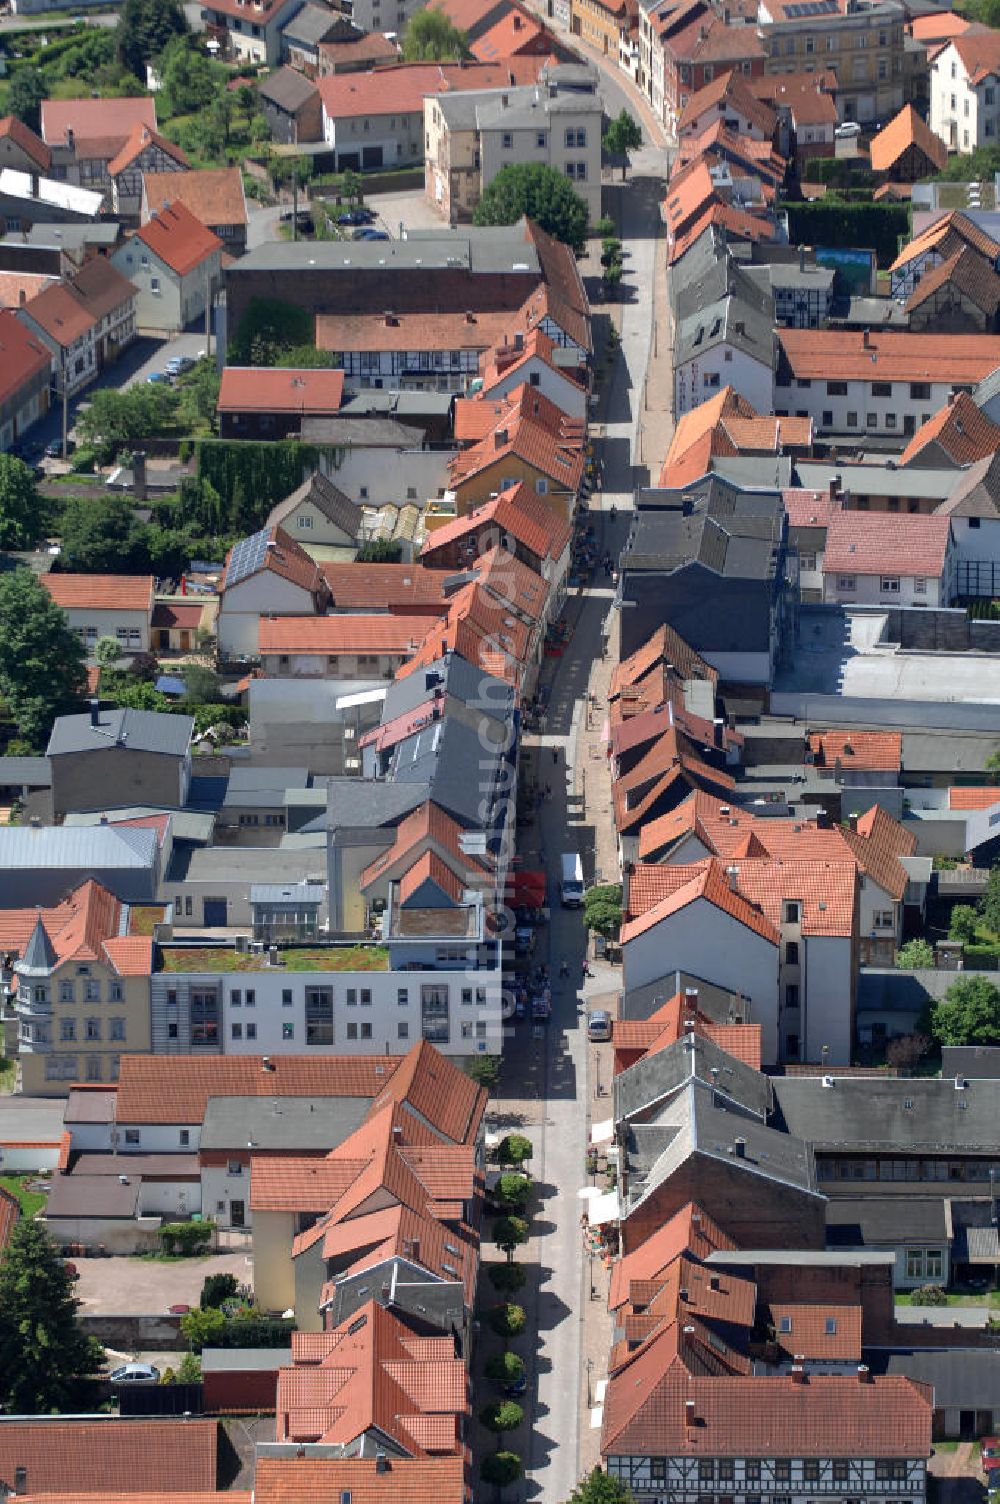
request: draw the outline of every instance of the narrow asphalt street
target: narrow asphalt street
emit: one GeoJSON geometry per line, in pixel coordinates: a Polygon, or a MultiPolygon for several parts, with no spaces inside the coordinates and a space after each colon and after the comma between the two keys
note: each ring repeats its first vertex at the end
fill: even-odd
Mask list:
{"type": "MultiPolygon", "coordinates": [[[[576,1192],[586,1184],[590,1053],[586,1031],[587,1004],[620,985],[620,970],[595,961],[593,978],[581,976],[589,942],[580,911],[562,909],[557,901],[561,853],[580,853],[587,883],[618,880],[608,772],[599,739],[615,642],[612,581],[598,566],[590,585],[568,596],[562,615],[573,624],[573,634],[561,658],[546,659],[541,681],[549,688],[544,730],[525,737],[520,784],[545,792],[534,824],[520,833],[518,848],[525,869],[546,869],[551,922],[540,934],[536,962],[548,962],[553,980],[553,1012],[548,1027],[524,1021],[508,1026],[501,1083],[493,1105],[507,1128],[517,1126],[534,1141],[532,1169],[538,1188],[530,1246],[522,1256],[530,1278],[522,1297],[528,1314],[527,1335],[516,1345],[528,1364],[525,1434],[509,1438],[525,1460],[525,1481],[508,1496],[562,1504],[581,1476],[580,1430],[590,1425],[585,1385],[585,1318],[589,1301],[580,1220],[583,1204],[576,1192]],[[563,959],[570,969],[566,980],[557,975],[563,959]],[[601,658],[609,632],[612,652],[601,658]]],[[[596,307],[594,324],[600,401],[595,418],[595,452],[603,467],[603,490],[591,497],[589,518],[600,552],[617,557],[626,535],[635,484],[644,479],[640,454],[647,370],[654,339],[654,288],[661,223],[659,209],[666,166],[665,150],[647,143],[635,154],[628,184],[605,182],[605,210],[615,218],[624,244],[624,276],[620,305],[596,307]],[[608,338],[612,322],[618,331],[618,345],[608,338]]],[[[628,102],[613,79],[605,92],[609,114],[628,102]]]]}

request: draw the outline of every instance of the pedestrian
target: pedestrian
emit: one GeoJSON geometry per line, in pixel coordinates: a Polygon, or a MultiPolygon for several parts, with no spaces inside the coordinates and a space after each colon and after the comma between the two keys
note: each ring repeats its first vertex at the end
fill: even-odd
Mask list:
{"type": "Polygon", "coordinates": [[[558,765],[558,749],[554,747],[552,749],[552,760],[554,765],[558,765]]]}
{"type": "Polygon", "coordinates": [[[545,799],[550,800],[552,796],[552,789],[550,784],[546,784],[545,789],[545,799]]]}

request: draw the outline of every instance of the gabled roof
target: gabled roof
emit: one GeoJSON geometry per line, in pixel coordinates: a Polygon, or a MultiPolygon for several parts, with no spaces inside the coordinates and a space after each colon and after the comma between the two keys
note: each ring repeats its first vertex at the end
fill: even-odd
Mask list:
{"type": "Polygon", "coordinates": [[[327,593],[321,572],[313,559],[280,526],[270,525],[235,544],[227,556],[223,590],[230,589],[246,579],[263,571],[269,571],[315,596],[327,593]]]}
{"type": "Polygon", "coordinates": [[[392,1458],[387,1467],[369,1457],[323,1458],[304,1458],[270,1457],[261,1455],[257,1459],[254,1480],[254,1504],[319,1504],[342,1499],[349,1491],[353,1504],[398,1504],[402,1498],[409,1504],[463,1504],[466,1496],[464,1460],[460,1457],[392,1458]]]}
{"type": "Polygon", "coordinates": [[[1000,364],[1000,337],[989,335],[916,334],[881,330],[868,331],[779,328],[775,336],[792,375],[798,379],[827,379],[950,382],[954,384],[975,384],[1000,364]]]}
{"type": "Polygon", "coordinates": [[[271,73],[256,85],[260,97],[285,112],[295,114],[318,93],[317,85],[299,70],[288,66],[284,66],[271,73]]]}
{"type": "Polygon", "coordinates": [[[406,816],[397,827],[393,844],[363,870],[358,881],[362,892],[381,877],[385,871],[414,853],[427,849],[425,843],[430,842],[448,852],[462,871],[484,874],[488,869],[479,857],[466,854],[462,845],[463,828],[445,811],[429,800],[406,816]]]}
{"type": "Polygon", "coordinates": [[[515,342],[492,347],[480,357],[480,371],[483,383],[482,392],[488,396],[494,387],[533,360],[539,360],[550,368],[555,375],[578,387],[584,383],[579,368],[569,368],[553,359],[557,346],[540,327],[529,330],[519,345],[515,342]]]}
{"type": "Polygon", "coordinates": [[[1000,254],[1000,245],[963,212],[956,210],[947,213],[935,220],[905,246],[891,266],[889,271],[894,272],[943,245],[945,249],[943,254],[949,254],[964,243],[992,261],[1000,254]]]}
{"type": "Polygon", "coordinates": [[[449,464],[450,483],[456,487],[513,454],[548,477],[565,491],[577,491],[582,477],[584,462],[584,432],[582,423],[568,417],[538,390],[523,383],[512,392],[494,404],[494,419],[485,437],[455,457],[449,464]]]}
{"type": "Polygon", "coordinates": [[[14,115],[9,114],[0,119],[0,139],[9,139],[36,163],[41,171],[48,172],[51,165],[52,155],[49,148],[38,135],[14,115]]]}
{"type": "Polygon", "coordinates": [[[612,1265],[608,1304],[613,1311],[628,1299],[629,1286],[635,1280],[653,1280],[684,1253],[703,1262],[711,1252],[721,1249],[735,1250],[736,1244],[698,1204],[689,1202],[669,1220],[642,1242],[634,1251],[619,1258],[612,1265]]]}
{"type": "Polygon", "coordinates": [[[939,579],[944,571],[951,534],[950,518],[944,516],[911,514],[902,517],[841,511],[830,517],[823,560],[823,574],[868,575],[894,574],[939,579]]]}
{"type": "Polygon", "coordinates": [[[324,415],[338,411],[343,401],[344,371],[339,369],[278,369],[227,366],[222,373],[218,401],[218,412],[285,413],[307,415],[324,415]]]}
{"type": "Polygon", "coordinates": [[[799,1304],[770,1302],[770,1321],[775,1333],[775,1341],[787,1360],[803,1358],[810,1361],[860,1362],[862,1355],[862,1310],[860,1305],[836,1304],[799,1304]]]}
{"type": "Polygon", "coordinates": [[[666,663],[685,679],[705,679],[715,686],[719,673],[667,623],[659,627],[643,645],[627,658],[620,661],[613,670],[609,692],[610,699],[623,695],[629,686],[638,686],[658,665],[666,663]]]}
{"type": "Polygon", "coordinates": [[[150,575],[125,575],[70,573],[62,574],[50,573],[42,577],[41,582],[56,605],[66,610],[79,609],[105,610],[152,611],[154,596],[154,578],[150,575]]]}
{"type": "Polygon", "coordinates": [[[144,125],[154,132],[157,126],[155,100],[149,96],[132,97],[96,98],[90,96],[70,100],[44,99],[41,104],[41,133],[43,141],[49,146],[65,146],[67,129],[72,131],[78,148],[91,139],[117,139],[119,144],[127,138],[135,125],[144,125]]]}
{"type": "Polygon", "coordinates": [[[197,219],[182,202],[174,202],[160,211],[136,231],[136,236],[150,251],[179,276],[187,276],[214,253],[222,249],[222,243],[217,236],[197,219]]]}
{"type": "Polygon", "coordinates": [[[891,173],[897,162],[911,147],[915,147],[927,157],[933,169],[942,171],[947,161],[948,151],[943,140],[932,131],[911,104],[906,104],[899,112],[870,142],[870,157],[872,170],[879,173],[891,173]]]}
{"type": "Polygon", "coordinates": [[[71,1492],[79,1499],[82,1483],[88,1497],[105,1499],[129,1490],[179,1496],[189,1493],[212,1493],[216,1487],[218,1423],[214,1420],[195,1418],[154,1420],[85,1416],[77,1418],[6,1418],[0,1426],[0,1479],[13,1492],[17,1469],[25,1469],[28,1494],[71,1492]]]}
{"type": "Polygon", "coordinates": [[[957,250],[937,265],[929,268],[923,274],[904,305],[907,314],[927,303],[942,288],[953,287],[984,313],[992,325],[1000,303],[1000,277],[993,262],[968,245],[960,243],[957,250]]]}
{"type": "Polygon", "coordinates": [[[503,62],[444,63],[416,62],[393,65],[366,72],[336,74],[319,79],[318,86],[325,116],[332,120],[393,114],[422,113],[424,97],[456,90],[500,88],[511,84],[510,68],[503,62]]]}
{"type": "MultiPolygon", "coordinates": [[[[490,524],[496,529],[498,537],[507,533],[538,559],[559,560],[569,541],[572,532],[563,509],[538,495],[520,481],[516,486],[504,489],[482,506],[429,532],[421,550],[421,558],[436,553],[442,548],[490,524]]],[[[434,561],[432,557],[427,561],[432,568],[434,561]]]]}
{"type": "Polygon", "coordinates": [[[305,502],[311,504],[330,522],[352,538],[357,538],[363,521],[363,509],[357,505],[321,471],[317,470],[299,487],[276,505],[267,516],[266,527],[271,528],[281,523],[305,502]]]}
{"type": "Polygon", "coordinates": [[[427,620],[438,610],[447,611],[444,576],[417,563],[385,563],[371,564],[354,561],[349,563],[325,562],[320,567],[330,591],[332,608],[345,611],[370,610],[404,611],[408,607],[417,615],[426,608],[434,608],[427,620]]]}
{"type": "Polygon", "coordinates": [[[374,1098],[401,1065],[401,1057],[369,1056],[341,1057],[273,1056],[265,1069],[261,1057],[142,1056],[122,1055],[118,1092],[117,1118],[120,1123],[201,1124],[209,1101],[214,1097],[359,1097],[374,1098]]]}
{"type": "Polygon", "coordinates": [[[200,222],[210,228],[245,225],[248,218],[241,170],[236,166],[230,168],[189,170],[183,173],[144,173],[143,188],[146,207],[149,213],[157,213],[168,203],[182,202],[200,222]]]}
{"type": "Polygon", "coordinates": [[[68,287],[60,283],[53,283],[27,302],[21,311],[30,318],[52,339],[63,349],[69,348],[95,326],[97,320],[72,294],[68,287]]]}
{"type": "Polygon", "coordinates": [[[917,430],[901,455],[900,463],[905,465],[932,458],[926,452],[931,445],[936,446],[942,457],[956,466],[963,466],[984,458],[1000,449],[1000,428],[983,413],[968,393],[960,392],[917,430]]]}
{"type": "Polygon", "coordinates": [[[756,1071],[761,1069],[762,1047],[760,1024],[720,1023],[706,1015],[685,993],[677,993],[645,1019],[614,1020],[612,1032],[616,1072],[675,1044],[683,1035],[692,1034],[708,1039],[724,1051],[756,1071]]]}
{"type": "Polygon", "coordinates": [[[427,633],[430,624],[428,618],[383,612],[364,613],[352,612],[315,616],[266,616],[261,618],[259,630],[259,651],[262,656],[300,654],[320,656],[402,654],[415,651],[427,633]]]}
{"type": "Polygon", "coordinates": [[[402,1104],[442,1137],[454,1143],[467,1144],[474,1142],[486,1107],[487,1093],[453,1063],[425,1041],[421,1041],[405,1056],[373,1105],[373,1113],[390,1100],[402,1104]]]}
{"type": "Polygon", "coordinates": [[[970,28],[966,31],[951,38],[949,45],[953,47],[967,74],[970,85],[975,86],[986,78],[1000,73],[1000,35],[995,31],[970,28]]]}
{"type": "Polygon", "coordinates": [[[925,1459],[931,1451],[932,1390],[902,1378],[871,1378],[863,1384],[856,1375],[693,1377],[678,1363],[665,1369],[655,1342],[610,1381],[605,1401],[601,1445],[602,1455],[644,1456],[771,1457],[786,1454],[793,1436],[795,1456],[810,1458],[882,1457],[890,1445],[894,1456],[925,1459]]]}
{"type": "Polygon", "coordinates": [[[184,168],[190,165],[187,157],[181,149],[158,132],[143,123],[135,123],[120,150],[108,163],[108,174],[113,178],[129,166],[148,148],[156,148],[184,168]]]}
{"type": "Polygon", "coordinates": [[[874,805],[849,828],[843,831],[844,838],[856,856],[860,868],[872,882],[899,902],[903,899],[907,883],[907,874],[899,858],[915,855],[917,848],[917,839],[879,805],[874,805]]]}
{"type": "Polygon", "coordinates": [[[621,926],[621,943],[625,944],[698,900],[704,900],[775,946],[780,942],[779,929],[737,890],[731,887],[721,863],[713,859],[691,866],[664,868],[648,868],[639,863],[634,870],[629,888],[629,917],[621,926]]]}
{"type": "Polygon", "coordinates": [[[773,135],[776,124],[775,113],[751,91],[741,73],[735,70],[722,73],[691,96],[681,113],[678,125],[678,137],[688,133],[706,111],[717,110],[723,117],[727,110],[735,111],[767,138],[773,135]]]}
{"type": "Polygon", "coordinates": [[[760,416],[749,402],[730,385],[712,398],[700,404],[678,418],[659,480],[660,487],[683,488],[711,471],[713,456],[746,453],[782,454],[786,447],[809,448],[812,440],[812,422],[809,418],[760,416]]]}
{"type": "Polygon", "coordinates": [[[948,808],[957,810],[989,808],[1000,802],[1000,787],[994,786],[984,787],[951,787],[948,791],[948,808]]]}
{"type": "Polygon", "coordinates": [[[831,730],[809,735],[808,746],[813,762],[819,768],[833,769],[838,763],[845,768],[853,768],[863,771],[882,771],[899,772],[902,766],[902,734],[898,732],[877,732],[861,730],[831,730]]]}
{"type": "Polygon", "coordinates": [[[137,288],[106,256],[96,255],[90,257],[81,267],[66,278],[65,284],[81,305],[95,320],[99,320],[137,296],[137,288]]]}

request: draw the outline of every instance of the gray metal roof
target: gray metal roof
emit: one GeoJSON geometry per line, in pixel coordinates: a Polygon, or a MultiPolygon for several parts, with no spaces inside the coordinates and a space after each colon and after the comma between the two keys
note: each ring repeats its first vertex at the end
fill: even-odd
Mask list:
{"type": "MultiPolygon", "coordinates": [[[[342,401],[340,412],[346,416],[363,416],[381,413],[401,419],[408,418],[414,422],[422,418],[446,419],[450,413],[455,399],[454,393],[436,391],[379,389],[372,388],[360,391],[342,401]]],[[[464,95],[455,95],[446,97],[460,98],[464,95]]]]}
{"type": "Polygon", "coordinates": [[[318,905],[324,901],[326,894],[326,886],[306,883],[284,884],[253,884],[250,889],[250,904],[279,904],[292,902],[304,905],[318,905]]]}
{"type": "Polygon", "coordinates": [[[29,826],[0,826],[0,868],[27,870],[55,868],[91,868],[97,876],[103,870],[118,868],[150,869],[155,863],[158,846],[158,834],[154,829],[95,825],[90,827],[54,826],[29,826]]]}
{"type": "Polygon", "coordinates": [[[768,1078],[730,1055],[704,1036],[692,1034],[653,1054],[647,1055],[615,1077],[613,1087],[616,1122],[626,1120],[666,1100],[695,1078],[764,1120],[772,1104],[772,1094],[768,1078]]]}
{"type": "Polygon", "coordinates": [[[894,1256],[890,1251],[848,1250],[756,1249],[738,1249],[734,1250],[714,1250],[706,1259],[707,1263],[731,1268],[750,1267],[758,1265],[801,1265],[805,1267],[865,1267],[884,1266],[894,1261],[894,1256]]]}
{"type": "Polygon", "coordinates": [[[503,743],[490,738],[485,728],[467,725],[463,718],[452,716],[434,722],[399,742],[392,752],[389,776],[394,783],[429,785],[432,799],[466,826],[480,828],[490,823],[488,815],[484,820],[483,806],[494,786],[496,768],[501,758],[503,743]]]}
{"type": "Polygon", "coordinates": [[[258,84],[258,93],[262,99],[289,113],[295,113],[316,94],[316,85],[297,70],[289,67],[282,67],[258,84]]]}
{"type": "Polygon", "coordinates": [[[680,320],[675,330],[674,362],[679,364],[704,355],[713,348],[724,345],[734,348],[772,370],[775,360],[774,320],[773,305],[762,308],[758,300],[749,298],[741,288],[739,292],[725,293],[722,297],[701,306],[680,320]]]}
{"type": "Polygon", "coordinates": [[[307,3],[297,13],[282,29],[282,35],[287,40],[300,41],[313,45],[325,40],[337,27],[341,19],[339,15],[324,7],[307,3]]]}
{"type": "Polygon", "coordinates": [[[89,245],[102,245],[112,247],[117,243],[121,230],[120,225],[112,220],[79,224],[63,223],[58,224],[39,222],[32,224],[27,231],[5,237],[7,241],[22,244],[26,241],[29,245],[61,249],[71,249],[89,245]]]}
{"type": "Polygon", "coordinates": [[[970,1079],[1000,1079],[1000,1046],[970,1045],[972,1046],[942,1046],[942,1078],[954,1078],[957,1074],[970,1079]]]}
{"type": "Polygon", "coordinates": [[[1000,1150],[1000,1081],[984,1080],[972,1081],[960,1091],[952,1080],[872,1077],[833,1077],[834,1085],[828,1088],[819,1077],[774,1078],[774,1092],[782,1118],[790,1133],[807,1137],[817,1149],[948,1152],[957,1151],[996,1155],[1000,1150]]]}
{"type": "Polygon", "coordinates": [[[219,882],[245,884],[248,888],[258,879],[274,882],[299,882],[322,875],[325,865],[325,856],[322,852],[290,850],[283,847],[232,847],[216,846],[207,848],[196,847],[174,852],[165,882],[219,882]]]}
{"type": "Polygon", "coordinates": [[[964,471],[952,472],[953,488],[949,496],[935,510],[940,514],[961,517],[978,517],[993,520],[1000,516],[1000,454],[994,453],[972,464],[964,471]]]}
{"type": "Polygon", "coordinates": [[[292,1351],[290,1346],[286,1348],[256,1348],[244,1347],[232,1349],[204,1347],[201,1354],[201,1365],[203,1373],[256,1371],[268,1372],[275,1369],[292,1366],[292,1351]]]}
{"type": "Polygon", "coordinates": [[[252,1142],[254,1148],[263,1151],[293,1150],[298,1152],[327,1151],[337,1146],[359,1126],[371,1104],[368,1097],[277,1098],[227,1096],[209,1098],[200,1139],[200,1149],[242,1149],[252,1142]]]}
{"type": "Polygon", "coordinates": [[[106,815],[108,824],[134,819],[140,819],[167,813],[170,817],[170,827],[173,840],[206,843],[211,840],[215,822],[215,815],[186,809],[166,809],[156,806],[113,807],[100,811],[70,812],[64,818],[63,824],[67,827],[93,827],[103,825],[106,815]]]}
{"type": "MultiPolygon", "coordinates": [[[[942,734],[942,730],[930,731],[907,730],[903,729],[903,767],[906,773],[925,772],[967,773],[981,775],[988,758],[997,747],[997,735],[995,730],[984,735],[953,731],[942,734]]],[[[987,708],[993,716],[995,727],[997,711],[995,704],[987,708]]]]}
{"type": "Polygon", "coordinates": [[[391,417],[367,417],[339,414],[332,416],[304,416],[300,423],[300,432],[303,443],[334,446],[342,448],[422,449],[425,438],[424,428],[404,424],[391,417]]]}
{"type": "Polygon", "coordinates": [[[826,1206],[827,1244],[831,1247],[865,1247],[873,1245],[895,1245],[918,1241],[935,1241],[944,1245],[950,1241],[951,1228],[946,1199],[941,1196],[917,1196],[911,1184],[907,1194],[899,1196],[861,1196],[854,1198],[831,1197],[826,1206]]]}
{"type": "Polygon", "coordinates": [[[190,716],[142,710],[101,707],[95,727],[90,713],[60,716],[55,721],[47,749],[48,756],[106,750],[115,745],[181,758],[188,752],[195,723],[190,716]]]}
{"type": "Polygon", "coordinates": [[[776,548],[783,536],[784,510],[780,497],[732,492],[712,494],[707,504],[699,500],[689,514],[680,510],[640,511],[624,559],[626,569],[670,573],[696,562],[719,577],[765,580],[774,576],[776,548]]]}
{"type": "Polygon", "coordinates": [[[981,407],[1000,395],[1000,365],[995,370],[981,380],[971,393],[973,400],[981,407]]]}
{"type": "Polygon", "coordinates": [[[279,524],[297,508],[306,499],[331,522],[352,538],[358,537],[363,519],[363,511],[321,472],[316,470],[306,481],[272,509],[267,519],[267,527],[279,524]]]}
{"type": "MultiPolygon", "coordinates": [[[[933,1386],[935,1410],[966,1409],[977,1412],[987,1409],[1000,1409],[1000,1352],[984,1348],[962,1347],[957,1332],[953,1344],[947,1347],[896,1349],[866,1351],[866,1360],[874,1372],[899,1375],[933,1386]]],[[[924,1319],[933,1308],[917,1307],[914,1313],[924,1319]]],[[[938,1314],[947,1317],[953,1308],[942,1308],[938,1314]]]]}
{"type": "Polygon", "coordinates": [[[891,467],[887,465],[820,462],[797,460],[795,466],[798,483],[803,488],[827,491],[833,478],[839,478],[843,490],[852,494],[894,496],[945,500],[956,484],[956,472],[951,470],[911,467],[891,467]]]}
{"type": "Polygon", "coordinates": [[[51,1182],[44,1216],[49,1221],[70,1218],[130,1220],[136,1218],[142,1184],[141,1175],[131,1175],[123,1185],[115,1175],[70,1175],[56,1175],[51,1182]]]}
{"type": "Polygon", "coordinates": [[[40,914],[39,914],[31,935],[17,964],[17,973],[32,976],[44,976],[52,972],[58,964],[58,958],[40,914]]]}
{"type": "Polygon", "coordinates": [[[409,813],[431,798],[431,783],[397,783],[381,780],[335,777],[329,780],[326,823],[328,829],[335,830],[340,827],[360,829],[394,826],[409,813]]]}
{"type": "Polygon", "coordinates": [[[43,756],[0,757],[0,786],[22,786],[47,787],[51,786],[51,769],[48,758],[43,756]]]}
{"type": "Polygon", "coordinates": [[[495,719],[504,720],[512,713],[514,702],[514,688],[502,680],[486,673],[456,653],[448,654],[419,670],[387,684],[383,705],[382,720],[383,724],[418,708],[439,688],[450,697],[482,712],[495,719]]]}
{"type": "Polygon", "coordinates": [[[339,271],[354,273],[365,270],[388,272],[395,268],[463,268],[474,273],[521,275],[536,281],[542,272],[536,248],[526,239],[523,220],[512,226],[479,229],[474,227],[438,228],[425,231],[409,230],[406,239],[377,242],[269,242],[248,252],[228,269],[227,278],[277,269],[321,274],[339,271]]]}
{"type": "Polygon", "coordinates": [[[230,771],[226,795],[223,801],[223,808],[234,807],[272,806],[282,804],[287,790],[308,787],[310,774],[307,767],[269,767],[234,765],[230,771]]]}

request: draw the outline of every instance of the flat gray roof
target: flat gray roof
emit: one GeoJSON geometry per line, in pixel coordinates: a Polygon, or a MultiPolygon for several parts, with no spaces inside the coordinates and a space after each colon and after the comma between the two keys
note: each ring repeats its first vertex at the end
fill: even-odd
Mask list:
{"type": "Polygon", "coordinates": [[[62,1218],[132,1220],[137,1214],[142,1182],[139,1174],[128,1176],[127,1184],[122,1184],[115,1175],[56,1175],[52,1180],[44,1215],[47,1220],[57,1220],[62,1218]]]}
{"type": "Polygon", "coordinates": [[[736,1268],[742,1265],[765,1264],[793,1264],[816,1267],[832,1267],[870,1265],[883,1266],[894,1262],[894,1254],[890,1251],[860,1250],[806,1250],[790,1249],[740,1250],[714,1250],[707,1258],[706,1263],[736,1268]]]}
{"type": "Polygon", "coordinates": [[[954,470],[865,464],[837,463],[796,460],[795,467],[799,485],[805,489],[827,490],[832,479],[837,475],[844,490],[857,494],[869,494],[945,500],[959,481],[961,472],[954,470]]]}
{"type": "Polygon", "coordinates": [[[277,880],[283,882],[300,882],[325,873],[325,859],[311,852],[300,852],[280,847],[217,847],[197,848],[174,852],[166,882],[238,882],[250,886],[257,880],[277,880]]]}
{"type": "Polygon", "coordinates": [[[64,818],[63,827],[85,827],[90,828],[103,825],[105,814],[109,825],[129,820],[146,818],[166,813],[170,816],[170,829],[174,840],[206,843],[211,840],[215,822],[214,814],[189,810],[166,809],[156,806],[135,806],[120,808],[108,808],[103,811],[69,812],[64,818]]]}
{"type": "Polygon", "coordinates": [[[203,1348],[201,1356],[202,1372],[267,1371],[292,1365],[292,1350],[290,1346],[286,1348],[203,1348]]]}
{"type": "Polygon", "coordinates": [[[463,269],[476,273],[519,273],[536,279],[542,274],[536,248],[526,239],[522,223],[507,227],[410,230],[405,240],[334,242],[271,242],[250,251],[227,269],[227,279],[246,273],[276,270],[321,274],[335,272],[383,271],[395,269],[463,269]]]}
{"type": "Polygon", "coordinates": [[[200,1141],[201,1149],[241,1149],[251,1144],[258,1150],[329,1151],[344,1141],[362,1122],[371,1104],[368,1097],[277,1098],[245,1097],[211,1097],[207,1104],[200,1141]]]}

